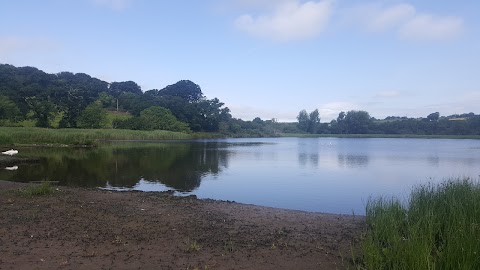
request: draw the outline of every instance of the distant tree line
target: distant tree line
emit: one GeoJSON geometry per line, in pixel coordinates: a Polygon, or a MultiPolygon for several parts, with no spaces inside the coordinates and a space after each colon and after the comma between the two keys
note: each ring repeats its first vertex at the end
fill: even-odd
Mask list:
{"type": "Polygon", "coordinates": [[[133,117],[126,119],[118,119],[113,121],[113,128],[150,130],[157,129],[162,129],[189,132],[188,131],[218,132],[222,123],[225,128],[232,119],[229,109],[216,98],[208,99],[204,96],[199,86],[191,81],[183,80],[159,90],[155,89],[143,92],[139,85],[133,81],[117,82],[108,83],[83,73],[62,72],[55,74],[49,74],[32,67],[15,67],[11,65],[1,64],[0,69],[0,125],[14,125],[19,122],[31,119],[37,127],[52,127],[54,121],[58,122],[58,128],[100,128],[105,127],[107,121],[106,116],[107,111],[122,112],[127,113],[133,117]]]}
{"type": "Polygon", "coordinates": [[[51,75],[33,67],[17,67],[6,64],[0,64],[0,126],[23,126],[27,123],[40,127],[71,128],[108,128],[146,130],[168,130],[184,132],[215,132],[228,136],[251,137],[274,136],[284,133],[337,134],[403,134],[440,135],[480,135],[480,116],[471,113],[445,117],[436,112],[424,118],[412,118],[391,116],[381,120],[371,117],[367,111],[355,111],[341,112],[336,119],[328,123],[321,123],[319,110],[315,110],[309,113],[303,109],[298,115],[296,123],[279,123],[276,119],[264,120],[257,117],[250,121],[233,118],[228,107],[217,98],[209,99],[205,97],[199,85],[189,80],[182,80],[165,88],[142,91],[141,87],[133,81],[115,82],[109,83],[82,73],[61,72],[51,75]]]}
{"type": "Polygon", "coordinates": [[[340,112],[337,118],[327,123],[320,123],[318,109],[309,114],[305,110],[301,110],[297,117],[298,122],[297,125],[302,132],[316,134],[378,134],[401,135],[409,134],[420,135],[480,135],[480,116],[473,113],[467,113],[459,115],[441,116],[439,112],[435,112],[430,114],[425,117],[415,118],[400,117],[390,116],[380,120],[370,116],[368,112],[360,110],[359,111],[353,110],[346,112],[340,112]]]}
{"type": "Polygon", "coordinates": [[[296,133],[300,132],[295,123],[278,123],[275,119],[263,120],[258,117],[250,121],[233,118],[228,107],[217,98],[207,99],[202,92],[200,86],[188,80],[182,80],[165,88],[148,90],[144,92],[138,84],[132,81],[116,82],[109,83],[82,73],[61,72],[54,74],[49,74],[33,67],[17,67],[6,64],[0,64],[0,126],[23,126],[27,122],[38,127],[57,128],[107,128],[145,130],[168,130],[184,132],[214,132],[229,136],[250,137],[275,136],[281,133],[296,133]]]}

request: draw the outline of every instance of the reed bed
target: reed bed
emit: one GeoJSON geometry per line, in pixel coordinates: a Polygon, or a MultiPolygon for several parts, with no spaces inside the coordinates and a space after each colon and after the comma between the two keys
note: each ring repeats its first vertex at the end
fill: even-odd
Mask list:
{"type": "Polygon", "coordinates": [[[96,145],[99,141],[120,140],[171,140],[192,139],[194,135],[184,133],[158,130],[152,131],[125,130],[113,129],[52,129],[28,127],[0,127],[0,145],[38,144],[71,145],[96,145]]]}
{"type": "Polygon", "coordinates": [[[378,198],[369,200],[366,206],[367,231],[363,244],[363,263],[357,268],[362,269],[466,269],[480,269],[480,183],[467,178],[448,180],[440,184],[426,184],[415,187],[412,191],[409,201],[405,203],[397,199],[378,198]]]}

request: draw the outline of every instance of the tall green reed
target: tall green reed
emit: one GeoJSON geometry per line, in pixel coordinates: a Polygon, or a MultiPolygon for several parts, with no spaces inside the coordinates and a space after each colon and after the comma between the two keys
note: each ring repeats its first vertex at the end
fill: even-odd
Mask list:
{"type": "Polygon", "coordinates": [[[427,184],[418,186],[413,189],[409,201],[403,204],[400,200],[393,198],[384,198],[370,199],[366,205],[367,230],[363,244],[363,261],[365,269],[480,269],[480,183],[467,178],[448,180],[440,184],[427,184]]]}
{"type": "Polygon", "coordinates": [[[123,130],[113,129],[53,129],[26,127],[0,127],[0,144],[4,145],[11,144],[55,144],[78,145],[94,145],[103,140],[152,140],[175,139],[188,139],[193,138],[191,134],[176,132],[158,130],[152,131],[123,130]]]}

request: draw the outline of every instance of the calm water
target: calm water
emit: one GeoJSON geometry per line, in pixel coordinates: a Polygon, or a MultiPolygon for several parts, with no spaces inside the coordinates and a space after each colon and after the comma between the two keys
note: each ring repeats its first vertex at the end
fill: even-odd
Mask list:
{"type": "Polygon", "coordinates": [[[209,198],[300,210],[336,213],[364,213],[364,204],[370,195],[381,195],[406,197],[413,185],[428,182],[438,182],[449,177],[469,177],[477,179],[480,174],[480,140],[397,139],[305,138],[276,138],[272,139],[234,139],[179,142],[114,142],[96,149],[44,148],[19,149],[22,156],[39,156],[43,158],[37,165],[20,165],[17,171],[0,170],[0,179],[25,182],[46,179],[59,182],[63,185],[113,188],[125,190],[163,191],[173,189],[182,195],[194,194],[201,198],[209,198]]]}

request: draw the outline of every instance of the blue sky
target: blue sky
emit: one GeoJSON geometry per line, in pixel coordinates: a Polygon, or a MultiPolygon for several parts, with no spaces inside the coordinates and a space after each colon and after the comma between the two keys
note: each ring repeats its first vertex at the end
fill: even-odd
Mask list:
{"type": "Polygon", "coordinates": [[[186,0],[182,1],[152,0],[0,0],[0,62],[21,66],[33,66],[50,73],[65,71],[82,72],[109,82],[133,80],[145,90],[159,89],[183,79],[188,79],[200,85],[204,94],[209,98],[217,97],[231,109],[233,116],[248,120],[258,116],[264,119],[276,118],[281,121],[294,121],[301,108],[310,111],[319,108],[322,122],[336,118],[340,111],[365,110],[375,117],[398,116],[419,117],[437,111],[444,115],[468,112],[480,113],[480,29],[479,20],[480,2],[472,0],[412,1],[380,0],[365,1],[343,0],[186,0]]]}

